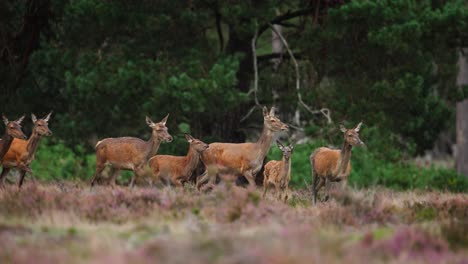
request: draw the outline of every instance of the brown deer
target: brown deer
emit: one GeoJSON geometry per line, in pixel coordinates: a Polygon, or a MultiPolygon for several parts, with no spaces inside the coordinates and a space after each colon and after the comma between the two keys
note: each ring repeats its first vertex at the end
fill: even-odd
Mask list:
{"type": "Polygon", "coordinates": [[[33,113],[31,116],[34,125],[31,136],[28,140],[18,139],[14,139],[12,144],[10,148],[4,157],[2,162],[3,168],[2,172],[0,176],[0,185],[4,183],[4,179],[11,169],[17,167],[20,171],[20,179],[18,183],[18,188],[21,188],[25,176],[28,171],[31,175],[33,172],[30,166],[31,162],[35,159],[35,154],[37,150],[39,143],[40,139],[44,136],[51,136],[52,133],[48,126],[48,122],[51,116],[52,112],[51,111],[48,115],[41,119],[37,119],[33,113]]]}
{"type": "Polygon", "coordinates": [[[169,114],[159,122],[155,123],[148,117],[146,117],[146,121],[149,127],[152,128],[152,135],[148,141],[133,137],[107,138],[100,141],[96,144],[96,170],[91,182],[91,186],[93,186],[97,178],[105,167],[106,164],[110,164],[112,168],[111,177],[111,185],[115,186],[116,177],[122,169],[133,171],[133,176],[130,183],[130,186],[134,186],[136,175],[141,176],[144,172],[144,167],[149,159],[156,154],[162,141],[167,142],[171,142],[173,138],[168,132],[166,124],[169,114]]]}
{"type": "Polygon", "coordinates": [[[277,144],[283,154],[283,157],[281,161],[272,160],[267,163],[264,168],[264,183],[263,181],[264,188],[263,197],[265,197],[268,188],[270,184],[274,185],[278,196],[278,199],[281,200],[283,195],[284,202],[286,202],[288,198],[287,192],[289,183],[291,178],[291,156],[294,148],[292,144],[286,147],[282,145],[278,140],[277,144]]]}
{"type": "Polygon", "coordinates": [[[362,125],[361,121],[355,128],[347,129],[342,125],[340,125],[340,129],[344,134],[344,142],[341,150],[322,147],[315,150],[310,157],[311,169],[313,181],[312,192],[314,203],[316,203],[316,197],[319,190],[325,185],[327,198],[328,194],[329,182],[343,182],[342,186],[346,186],[347,184],[348,177],[351,171],[351,166],[350,162],[352,147],[357,146],[364,145],[364,144],[359,137],[359,132],[362,125]]]}
{"type": "Polygon", "coordinates": [[[254,187],[256,174],[261,170],[264,159],[270,148],[272,139],[274,134],[280,131],[287,131],[289,128],[275,115],[273,106],[269,113],[265,106],[263,109],[264,123],[263,131],[257,142],[253,143],[211,143],[206,151],[203,152],[201,158],[207,169],[204,172],[197,183],[197,187],[200,191],[200,186],[209,180],[210,184],[214,184],[216,177],[207,171],[212,170],[220,174],[230,174],[243,175],[248,181],[250,187],[254,187]]]}
{"type": "Polygon", "coordinates": [[[21,129],[21,123],[24,119],[24,115],[17,120],[13,121],[9,121],[4,115],[2,117],[6,127],[6,130],[4,135],[0,141],[0,161],[1,161],[7,152],[11,145],[13,140],[13,138],[26,139],[26,137],[21,129]]]}
{"type": "Polygon", "coordinates": [[[183,185],[189,178],[197,167],[200,161],[200,156],[202,152],[208,149],[209,145],[198,139],[193,138],[191,135],[186,134],[185,136],[190,145],[187,155],[185,156],[157,155],[151,158],[148,162],[152,172],[154,181],[159,181],[163,180],[172,184],[178,187],[182,187],[183,185]]]}

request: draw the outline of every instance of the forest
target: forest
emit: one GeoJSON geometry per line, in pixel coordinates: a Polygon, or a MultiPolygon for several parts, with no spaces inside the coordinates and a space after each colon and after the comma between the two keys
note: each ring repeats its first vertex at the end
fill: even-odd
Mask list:
{"type": "MultiPolygon", "coordinates": [[[[196,263],[257,262],[280,263],[318,261],[361,263],[367,261],[426,262],[462,263],[466,256],[468,240],[458,234],[467,229],[468,187],[467,167],[460,157],[468,158],[468,149],[459,145],[468,135],[468,73],[468,3],[464,0],[244,0],[113,1],[93,0],[2,0],[0,6],[0,112],[11,121],[26,115],[21,123],[25,136],[33,135],[34,120],[45,120],[50,130],[39,143],[21,193],[15,187],[21,173],[11,172],[0,190],[0,240],[13,243],[0,251],[0,259],[15,263],[69,261],[85,254],[84,260],[128,262],[132,259],[145,263],[157,259],[176,264],[188,256],[196,263]],[[148,188],[145,181],[137,181],[136,190],[126,187],[132,178],[132,171],[123,171],[116,178],[117,187],[107,187],[113,176],[106,169],[94,190],[89,187],[97,166],[96,147],[105,138],[134,137],[149,140],[156,123],[166,117],[165,125],[172,138],[159,146],[158,155],[186,155],[192,140],[199,139],[208,144],[215,142],[236,143],[255,142],[261,137],[266,117],[264,108],[274,109],[274,116],[289,128],[276,134],[262,164],[282,158],[285,146],[291,145],[290,197],[284,204],[268,193],[266,201],[261,196],[264,167],[256,174],[257,190],[221,184],[210,192],[200,192],[190,183],[180,193],[176,187],[148,188]],[[315,185],[311,176],[310,154],[319,147],[342,148],[343,128],[356,128],[363,146],[353,147],[347,193],[332,189],[332,200],[320,199],[315,207],[310,194],[315,185]],[[40,253],[34,246],[35,241],[54,249],[53,254],[40,253]],[[347,246],[357,241],[364,254],[357,256],[347,246]],[[279,236],[292,240],[289,246],[281,242],[264,243],[279,236]],[[303,235],[318,233],[325,241],[303,235]],[[25,244],[24,254],[11,253],[25,244]],[[174,250],[181,250],[180,257],[169,254],[174,250]],[[248,232],[262,234],[257,238],[249,237],[248,232]],[[302,255],[307,245],[315,249],[302,255]],[[78,246],[83,240],[91,243],[85,247],[78,246]],[[466,126],[463,135],[457,122],[466,126]],[[259,243],[257,254],[250,246],[259,243]],[[376,250],[385,252],[377,256],[371,253],[376,250]],[[257,225],[266,220],[264,230],[257,225]],[[244,230],[238,235],[232,230],[244,230]]],[[[203,171],[202,165],[194,171],[195,177],[203,171]]]]}
{"type": "MultiPolygon", "coordinates": [[[[309,142],[298,147],[295,155],[308,156],[316,146],[326,144],[338,147],[341,143],[338,124],[353,125],[362,120],[365,125],[362,134],[369,148],[356,156],[359,175],[351,175],[358,186],[381,184],[400,188],[423,187],[458,188],[440,179],[407,181],[402,174],[421,175],[406,162],[437,147],[442,155],[451,156],[455,137],[455,104],[467,97],[467,86],[456,83],[460,50],[466,46],[468,35],[468,13],[465,1],[142,1],[133,4],[127,1],[72,1],[31,0],[27,1],[2,1],[0,20],[2,112],[13,119],[25,114],[44,115],[53,110],[51,125],[54,135],[43,142],[35,166],[38,178],[90,178],[92,173],[94,144],[105,137],[134,136],[146,139],[150,136],[143,118],[147,115],[157,120],[170,113],[168,128],[175,136],[174,142],[162,145],[160,153],[183,155],[188,147],[182,133],[189,133],[208,142],[240,142],[256,140],[261,130],[261,105],[276,107],[281,118],[291,125],[291,133],[298,142],[309,142]],[[252,41],[255,36],[256,44],[257,76],[253,70],[252,41]],[[272,29],[274,25],[281,33],[292,57],[272,29]],[[369,170],[378,171],[377,175],[370,175],[369,170]],[[49,160],[48,164],[41,164],[41,160],[49,160]]],[[[447,170],[432,172],[430,168],[423,174],[436,179],[441,174],[455,184],[467,187],[466,182],[447,170]]],[[[305,167],[293,181],[299,186],[308,178],[305,167]]],[[[307,159],[298,159],[298,166],[306,167],[307,159]]],[[[31,126],[26,124],[24,130],[30,132],[31,126]]]]}

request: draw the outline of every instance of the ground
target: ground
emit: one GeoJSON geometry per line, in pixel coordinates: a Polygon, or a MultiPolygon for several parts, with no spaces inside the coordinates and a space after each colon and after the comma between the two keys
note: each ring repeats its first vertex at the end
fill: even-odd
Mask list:
{"type": "Polygon", "coordinates": [[[314,206],[310,202],[310,192],[306,190],[293,190],[287,203],[277,201],[270,192],[265,199],[261,199],[261,188],[251,192],[243,188],[220,185],[208,193],[198,193],[191,185],[183,190],[171,188],[135,188],[98,186],[92,189],[80,182],[42,183],[27,183],[21,191],[11,184],[0,190],[0,263],[127,263],[369,263],[468,263],[468,194],[459,194],[431,191],[417,191],[397,192],[382,188],[359,190],[351,189],[345,192],[335,192],[330,200],[314,206]]]}

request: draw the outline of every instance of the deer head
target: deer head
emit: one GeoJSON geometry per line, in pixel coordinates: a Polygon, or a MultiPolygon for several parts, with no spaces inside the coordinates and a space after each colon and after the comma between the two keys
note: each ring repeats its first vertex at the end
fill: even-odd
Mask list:
{"type": "Polygon", "coordinates": [[[359,138],[359,132],[362,125],[362,120],[356,127],[351,129],[346,129],[341,123],[340,125],[340,129],[344,134],[344,136],[345,142],[352,146],[360,146],[365,145],[363,141],[359,138]]]}
{"type": "Polygon", "coordinates": [[[186,139],[194,149],[198,152],[202,152],[209,148],[209,145],[198,139],[193,138],[191,135],[187,134],[185,134],[185,137],[186,139]]]}
{"type": "Polygon", "coordinates": [[[165,142],[170,142],[174,139],[172,137],[168,132],[168,128],[166,127],[166,123],[169,115],[168,113],[167,116],[163,118],[160,122],[156,123],[155,123],[148,117],[146,117],[146,121],[149,127],[152,128],[152,133],[153,137],[165,142]]]}
{"type": "Polygon", "coordinates": [[[24,119],[25,116],[24,115],[18,119],[14,121],[10,121],[3,115],[2,117],[4,122],[6,126],[6,132],[7,134],[16,138],[22,139],[26,139],[26,137],[22,131],[21,128],[21,123],[24,119]]]}
{"type": "Polygon", "coordinates": [[[264,124],[271,132],[284,131],[288,131],[289,127],[285,124],[277,117],[275,115],[275,110],[272,106],[269,113],[267,107],[263,107],[264,124]]]}
{"type": "Polygon", "coordinates": [[[51,116],[52,112],[52,110],[50,113],[43,118],[41,119],[37,119],[35,115],[33,113],[31,116],[34,126],[33,130],[41,136],[50,136],[52,135],[52,131],[48,128],[48,122],[51,116]]]}
{"type": "Polygon", "coordinates": [[[285,147],[280,141],[276,141],[277,144],[280,150],[282,151],[283,155],[286,160],[289,160],[293,151],[294,147],[292,143],[288,146],[285,147]]]}

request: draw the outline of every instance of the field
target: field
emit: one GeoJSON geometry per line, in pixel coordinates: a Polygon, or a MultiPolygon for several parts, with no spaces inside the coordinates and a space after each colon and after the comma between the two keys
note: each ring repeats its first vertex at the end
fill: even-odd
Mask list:
{"type": "Polygon", "coordinates": [[[290,191],[292,196],[287,203],[279,202],[269,193],[265,199],[261,199],[261,189],[250,191],[240,187],[219,185],[210,193],[199,193],[190,185],[183,190],[167,187],[163,189],[138,187],[134,188],[98,186],[91,189],[83,182],[35,183],[28,182],[20,192],[12,185],[7,185],[0,193],[0,263],[81,263],[85,262],[132,263],[352,263],[468,263],[468,195],[434,191],[416,191],[398,192],[381,188],[348,191],[343,193],[334,192],[332,199],[315,206],[310,204],[310,192],[304,189],[290,191]]]}

